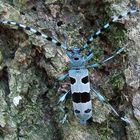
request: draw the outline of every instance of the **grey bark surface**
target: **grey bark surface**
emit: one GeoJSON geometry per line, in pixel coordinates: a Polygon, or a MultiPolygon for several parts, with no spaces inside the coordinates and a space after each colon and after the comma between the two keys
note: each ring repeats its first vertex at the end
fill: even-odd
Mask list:
{"type": "MultiPolygon", "coordinates": [[[[57,77],[69,68],[68,61],[64,51],[41,38],[34,35],[30,32],[18,28],[14,26],[0,25],[0,140],[140,140],[140,12],[115,23],[114,25],[99,37],[91,45],[91,49],[95,44],[94,55],[94,59],[91,63],[96,62],[109,56],[116,50],[121,47],[125,47],[125,53],[120,55],[105,65],[96,70],[90,69],[90,75],[91,87],[96,87],[103,95],[107,97],[111,105],[122,115],[128,117],[131,123],[130,126],[126,124],[112,114],[111,109],[106,105],[101,104],[92,92],[91,93],[93,105],[93,121],[90,125],[82,126],[74,115],[71,100],[69,100],[66,104],[69,110],[69,123],[61,124],[60,120],[64,116],[57,105],[59,96],[63,94],[62,90],[68,90],[70,83],[68,79],[63,82],[58,82],[57,77]]],[[[64,43],[64,33],[68,34],[68,43],[71,48],[76,47],[80,47],[86,42],[86,38],[103,26],[109,19],[112,15],[118,15],[134,6],[140,7],[140,3],[139,0],[135,1],[123,0],[125,1],[105,0],[98,1],[98,0],[40,0],[0,0],[0,20],[13,20],[33,27],[51,36],[55,36],[64,43]]]]}

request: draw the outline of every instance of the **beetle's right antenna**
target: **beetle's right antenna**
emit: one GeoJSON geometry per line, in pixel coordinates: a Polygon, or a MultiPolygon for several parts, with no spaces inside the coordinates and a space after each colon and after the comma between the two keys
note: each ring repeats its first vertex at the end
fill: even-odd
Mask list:
{"type": "Polygon", "coordinates": [[[113,18],[100,29],[90,36],[87,40],[87,41],[83,47],[83,49],[90,47],[89,46],[94,40],[96,38],[100,35],[108,28],[114,23],[119,20],[120,20],[125,17],[127,17],[127,16],[140,11],[138,10],[140,9],[132,9],[132,10],[125,12],[118,16],[113,16],[113,18]]]}

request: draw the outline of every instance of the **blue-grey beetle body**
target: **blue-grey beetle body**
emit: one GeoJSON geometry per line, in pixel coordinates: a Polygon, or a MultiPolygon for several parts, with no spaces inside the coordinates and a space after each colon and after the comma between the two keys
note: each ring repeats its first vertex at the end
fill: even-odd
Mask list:
{"type": "MultiPolygon", "coordinates": [[[[72,100],[73,102],[74,114],[80,119],[80,123],[82,124],[86,124],[87,120],[91,118],[92,116],[92,104],[90,96],[90,87],[88,69],[86,68],[98,68],[100,64],[101,65],[104,64],[117,55],[118,55],[125,49],[123,48],[122,48],[113,54],[113,55],[106,59],[102,61],[92,64],[89,65],[87,64],[90,59],[93,58],[93,51],[91,50],[89,48],[89,44],[91,44],[96,37],[97,37],[103,32],[111,25],[118,20],[122,19],[122,18],[139,11],[139,10],[135,9],[124,13],[118,16],[115,16],[107,23],[100,29],[92,35],[91,36],[87,41],[83,47],[79,48],[75,48],[71,50],[69,49],[65,43],[62,43],[55,38],[49,36],[29,26],[24,25],[20,23],[18,23],[14,21],[0,20],[0,24],[13,25],[24,29],[32,32],[38,36],[45,38],[46,40],[51,42],[57,46],[65,50],[66,51],[66,55],[69,57],[71,65],[71,67],[68,73],[60,78],[62,80],[66,78],[68,76],[70,77],[71,85],[72,100]],[[88,51],[88,55],[85,57],[83,56],[81,52],[86,49],[89,49],[88,51]]],[[[109,104],[101,94],[100,96],[100,93],[93,89],[93,90],[96,94],[101,102],[107,103],[109,104]]],[[[126,122],[128,122],[126,118],[120,117],[118,113],[116,112],[112,106],[111,107],[112,111],[121,119],[126,122]]],[[[66,95],[59,100],[62,101],[63,101],[66,96],[66,95]]]]}

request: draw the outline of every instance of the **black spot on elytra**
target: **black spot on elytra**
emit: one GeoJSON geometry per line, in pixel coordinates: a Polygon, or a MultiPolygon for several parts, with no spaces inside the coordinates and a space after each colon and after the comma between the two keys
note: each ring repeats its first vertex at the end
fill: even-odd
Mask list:
{"type": "Polygon", "coordinates": [[[88,109],[83,112],[87,113],[91,112],[91,109],[88,109]]]}
{"type": "Polygon", "coordinates": [[[84,84],[88,83],[88,76],[85,77],[81,79],[83,80],[81,80],[83,84],[84,82],[84,84]]]}
{"type": "Polygon", "coordinates": [[[71,84],[74,84],[76,81],[74,78],[70,77],[71,84]]]}
{"type": "Polygon", "coordinates": [[[90,93],[84,92],[82,93],[81,94],[81,102],[84,103],[91,101],[90,100],[90,93]]]}
{"type": "Polygon", "coordinates": [[[80,113],[80,111],[76,109],[75,112],[76,113],[80,113]]]}
{"type": "Polygon", "coordinates": [[[81,103],[79,102],[84,103],[85,103],[90,101],[90,93],[85,92],[81,93],[79,92],[76,92],[72,93],[72,98],[73,102],[77,103],[81,103]]]}
{"type": "Polygon", "coordinates": [[[73,102],[78,103],[80,103],[80,93],[78,93],[74,92],[73,94],[72,92],[72,98],[73,102]]]}

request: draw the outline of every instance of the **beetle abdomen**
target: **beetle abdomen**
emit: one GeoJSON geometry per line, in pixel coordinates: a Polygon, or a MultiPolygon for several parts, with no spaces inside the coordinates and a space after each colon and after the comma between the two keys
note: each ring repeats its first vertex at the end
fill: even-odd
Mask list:
{"type": "Polygon", "coordinates": [[[90,97],[90,85],[88,75],[88,70],[86,69],[80,69],[78,70],[71,70],[69,71],[69,75],[71,83],[71,88],[72,96],[74,111],[75,115],[79,118],[81,123],[84,124],[85,124],[88,119],[92,117],[92,105],[90,97]]]}

